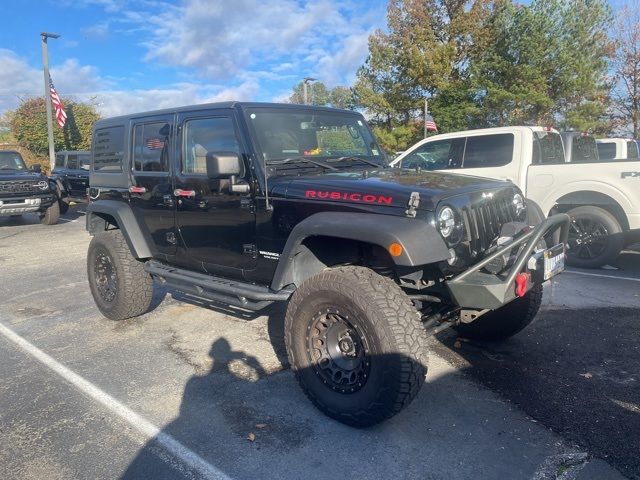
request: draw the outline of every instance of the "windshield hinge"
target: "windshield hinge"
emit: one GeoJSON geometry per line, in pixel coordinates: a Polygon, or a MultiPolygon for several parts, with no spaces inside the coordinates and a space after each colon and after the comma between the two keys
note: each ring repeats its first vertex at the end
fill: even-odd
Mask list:
{"type": "Polygon", "coordinates": [[[410,195],[407,206],[409,207],[405,211],[405,213],[408,217],[415,218],[420,201],[420,197],[419,192],[412,192],[410,195]]]}

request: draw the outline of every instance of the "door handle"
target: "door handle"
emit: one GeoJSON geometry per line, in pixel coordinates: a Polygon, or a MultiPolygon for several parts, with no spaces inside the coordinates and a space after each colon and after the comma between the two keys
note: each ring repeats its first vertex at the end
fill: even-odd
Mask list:
{"type": "Polygon", "coordinates": [[[179,197],[195,197],[197,193],[193,190],[192,190],[175,189],[173,193],[174,193],[174,196],[179,197]]]}

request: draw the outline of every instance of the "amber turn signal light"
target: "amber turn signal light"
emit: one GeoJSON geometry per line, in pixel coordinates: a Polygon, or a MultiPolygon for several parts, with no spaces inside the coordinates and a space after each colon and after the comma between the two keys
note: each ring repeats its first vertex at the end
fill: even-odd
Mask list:
{"type": "Polygon", "coordinates": [[[397,257],[403,254],[403,247],[398,243],[394,242],[394,243],[390,244],[388,248],[389,253],[394,257],[397,257]]]}

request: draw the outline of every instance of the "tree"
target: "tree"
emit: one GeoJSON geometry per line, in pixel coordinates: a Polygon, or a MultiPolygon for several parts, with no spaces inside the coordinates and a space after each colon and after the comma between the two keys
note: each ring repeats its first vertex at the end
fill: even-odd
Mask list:
{"type": "Polygon", "coordinates": [[[620,10],[616,23],[616,42],[617,52],[613,64],[615,86],[612,93],[613,103],[613,114],[616,124],[622,132],[631,133],[635,139],[640,137],[640,23],[639,2],[635,1],[620,10]]]}
{"type": "MultiPolygon", "coordinates": [[[[332,89],[328,89],[323,82],[317,81],[307,85],[308,104],[323,106],[329,105],[335,108],[350,109],[355,109],[355,100],[353,92],[349,87],[341,86],[337,86],[332,89]]],[[[302,81],[294,87],[293,92],[289,98],[290,103],[304,104],[304,86],[302,81]]]]}
{"type": "MultiPolygon", "coordinates": [[[[11,132],[19,145],[38,155],[44,155],[48,150],[48,140],[45,99],[40,96],[22,101],[19,107],[9,114],[9,124],[11,132]]],[[[91,145],[91,130],[95,121],[99,119],[99,115],[93,105],[73,101],[69,99],[63,99],[67,116],[65,127],[60,130],[54,120],[54,144],[56,150],[89,150],[91,145]]]]}

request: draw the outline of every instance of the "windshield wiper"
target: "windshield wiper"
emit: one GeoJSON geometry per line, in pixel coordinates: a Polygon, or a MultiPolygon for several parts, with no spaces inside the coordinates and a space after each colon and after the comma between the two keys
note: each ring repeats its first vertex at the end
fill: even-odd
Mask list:
{"type": "Polygon", "coordinates": [[[384,166],[371,160],[357,156],[342,156],[340,157],[330,157],[329,161],[330,160],[338,162],[338,161],[351,160],[356,160],[377,167],[381,168],[384,166]]]}
{"type": "Polygon", "coordinates": [[[282,160],[272,161],[268,161],[266,165],[278,165],[296,162],[301,161],[314,164],[315,165],[320,166],[327,169],[334,170],[338,170],[337,168],[327,163],[320,160],[310,158],[301,156],[297,157],[290,157],[282,160]]]}

